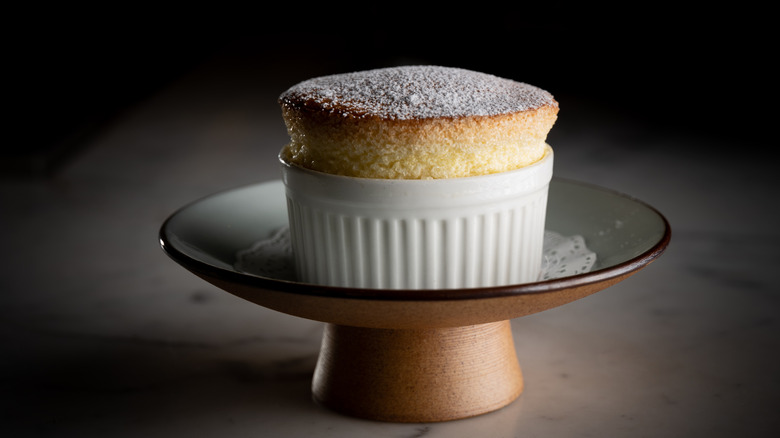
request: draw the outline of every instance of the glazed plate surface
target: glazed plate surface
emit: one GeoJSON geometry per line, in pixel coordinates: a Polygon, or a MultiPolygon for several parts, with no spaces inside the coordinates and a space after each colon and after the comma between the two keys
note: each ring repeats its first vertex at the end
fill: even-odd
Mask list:
{"type": "Polygon", "coordinates": [[[565,235],[580,235],[598,258],[590,272],[545,281],[487,288],[419,290],[358,289],[321,286],[243,272],[235,268],[237,254],[287,225],[285,190],[281,181],[273,181],[239,188],[212,195],[185,206],[168,218],[160,230],[160,242],[164,250],[173,260],[210,283],[254,303],[296,316],[337,324],[379,328],[451,327],[500,321],[538,312],[570,302],[615,284],[646,266],[663,253],[671,237],[671,230],[664,216],[652,207],[632,197],[604,188],[554,177],[550,185],[546,228],[565,235]]]}

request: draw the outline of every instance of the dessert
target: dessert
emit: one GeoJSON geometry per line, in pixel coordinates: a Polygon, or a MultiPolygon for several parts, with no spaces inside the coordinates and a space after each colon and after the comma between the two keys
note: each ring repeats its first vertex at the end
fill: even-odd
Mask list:
{"type": "Polygon", "coordinates": [[[537,162],[545,155],[546,137],[556,120],[559,106],[550,93],[534,86],[470,70],[435,66],[405,66],[326,76],[304,81],[285,91],[279,99],[291,142],[283,149],[285,160],[303,167],[331,174],[360,177],[399,179],[452,178],[489,174],[516,169],[537,162]]]}
{"type": "Polygon", "coordinates": [[[285,91],[278,99],[291,140],[279,153],[288,209],[291,241],[297,275],[301,281],[323,285],[356,288],[420,289],[486,287],[535,281],[540,271],[548,186],[552,175],[553,151],[545,140],[558,114],[558,104],[548,92],[527,84],[467,70],[434,66],[406,66],[319,77],[302,82],[285,91]]]}

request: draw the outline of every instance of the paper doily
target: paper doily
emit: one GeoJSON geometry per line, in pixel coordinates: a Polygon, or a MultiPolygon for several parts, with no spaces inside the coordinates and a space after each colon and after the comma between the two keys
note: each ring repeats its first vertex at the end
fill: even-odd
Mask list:
{"type": "Polygon", "coordinates": [[[564,236],[556,232],[545,230],[543,256],[539,279],[540,281],[570,276],[585,273],[590,271],[595,263],[597,258],[595,253],[587,248],[584,238],[578,235],[570,236],[564,236]]]}
{"type": "MultiPolygon", "coordinates": [[[[237,253],[234,268],[240,272],[283,280],[296,281],[288,227],[282,227],[274,232],[266,239],[256,242],[252,246],[237,253]]],[[[541,281],[565,277],[589,272],[596,261],[596,254],[588,249],[583,238],[579,235],[565,236],[553,231],[546,230],[544,235],[543,256],[539,279],[541,281]]]]}

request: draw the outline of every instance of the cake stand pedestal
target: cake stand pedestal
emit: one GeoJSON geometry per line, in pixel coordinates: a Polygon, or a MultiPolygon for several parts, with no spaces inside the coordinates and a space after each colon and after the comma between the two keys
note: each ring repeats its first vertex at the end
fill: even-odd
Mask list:
{"type": "Polygon", "coordinates": [[[365,290],[304,284],[290,279],[247,274],[234,268],[237,253],[287,224],[284,189],[280,181],[254,185],[217,194],[195,202],[175,212],[163,225],[160,232],[161,247],[173,260],[211,284],[251,302],[281,312],[326,323],[321,348],[312,383],[313,398],[336,412],[368,419],[397,422],[434,422],[466,418],[497,410],[515,400],[523,390],[523,380],[512,337],[510,320],[563,305],[614,285],[643,268],[663,253],[671,237],[670,225],[657,210],[633,198],[598,187],[553,178],[548,203],[547,228],[568,235],[582,235],[599,260],[588,273],[539,282],[496,287],[450,290],[365,290]]]}
{"type": "Polygon", "coordinates": [[[429,422],[469,417],[498,409],[510,403],[522,393],[523,381],[515,350],[509,320],[463,327],[416,329],[374,329],[327,324],[325,329],[322,346],[312,385],[314,398],[322,404],[342,413],[363,418],[403,422],[429,422]]]}

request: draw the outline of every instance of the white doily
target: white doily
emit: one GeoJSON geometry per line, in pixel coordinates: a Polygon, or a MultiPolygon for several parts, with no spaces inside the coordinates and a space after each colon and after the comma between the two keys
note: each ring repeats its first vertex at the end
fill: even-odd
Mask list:
{"type": "Polygon", "coordinates": [[[570,236],[564,236],[556,232],[546,230],[543,244],[544,250],[539,280],[546,280],[565,277],[573,275],[585,273],[590,271],[595,263],[597,258],[595,253],[587,248],[584,238],[578,235],[570,236]]]}
{"type": "MultiPolygon", "coordinates": [[[[250,247],[237,253],[234,268],[240,272],[278,279],[296,281],[288,227],[282,227],[273,233],[266,239],[257,242],[250,247]]],[[[556,232],[546,230],[544,237],[544,250],[539,280],[546,280],[564,277],[589,272],[596,260],[596,254],[588,249],[583,238],[577,235],[571,236],[564,236],[556,232]]]]}

